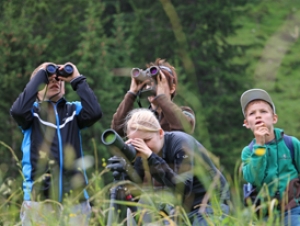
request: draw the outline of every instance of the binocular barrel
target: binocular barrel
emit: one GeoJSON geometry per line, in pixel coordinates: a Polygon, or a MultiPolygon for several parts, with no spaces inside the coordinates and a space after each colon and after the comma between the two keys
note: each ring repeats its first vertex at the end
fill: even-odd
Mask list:
{"type": "Polygon", "coordinates": [[[69,64],[66,64],[62,70],[59,70],[60,66],[59,68],[58,66],[53,64],[49,64],[48,66],[47,64],[46,70],[49,76],[56,73],[57,75],[58,76],[67,77],[71,75],[72,75],[73,71],[73,66],[69,64]]]}
{"type": "Polygon", "coordinates": [[[156,76],[159,72],[159,68],[156,66],[151,66],[151,67],[145,70],[144,70],[137,68],[132,68],[131,75],[134,78],[140,81],[143,81],[152,77],[156,76]]]}
{"type": "Polygon", "coordinates": [[[131,162],[132,162],[135,160],[136,156],[136,152],[135,148],[131,145],[130,144],[126,144],[120,136],[112,129],[107,129],[102,133],[101,140],[104,145],[109,146],[114,146],[120,149],[120,150],[127,159],[131,162]]]}

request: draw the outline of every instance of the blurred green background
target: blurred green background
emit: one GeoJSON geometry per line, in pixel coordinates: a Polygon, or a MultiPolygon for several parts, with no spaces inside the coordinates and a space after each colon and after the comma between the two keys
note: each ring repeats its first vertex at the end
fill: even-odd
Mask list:
{"type": "MultiPolygon", "coordinates": [[[[103,118],[88,130],[83,131],[85,153],[96,157],[96,169],[102,171],[106,161],[111,155],[109,149],[101,144],[100,138],[103,131],[110,126],[113,114],[129,88],[130,78],[128,71],[133,67],[145,68],[146,63],[154,62],[156,58],[163,58],[175,66],[179,77],[178,93],[174,100],[179,105],[188,105],[196,112],[196,127],[194,136],[210,151],[218,158],[223,171],[230,175],[234,175],[234,167],[240,164],[241,150],[252,140],[253,134],[243,127],[243,117],[239,101],[241,94],[248,88],[264,88],[271,94],[279,116],[278,127],[285,129],[286,133],[300,138],[299,106],[300,64],[300,43],[299,38],[300,16],[300,0],[294,0],[172,0],[88,0],[54,0],[50,1],[22,0],[2,0],[0,4],[0,72],[1,76],[0,91],[0,142],[0,183],[4,183],[6,178],[20,176],[18,163],[13,153],[21,160],[21,150],[22,133],[10,116],[9,111],[12,104],[26,85],[33,70],[40,64],[47,61],[58,63],[73,62],[86,77],[89,84],[96,94],[104,112],[103,118]]],[[[79,99],[68,84],[66,98],[71,101],[79,99]]]]}

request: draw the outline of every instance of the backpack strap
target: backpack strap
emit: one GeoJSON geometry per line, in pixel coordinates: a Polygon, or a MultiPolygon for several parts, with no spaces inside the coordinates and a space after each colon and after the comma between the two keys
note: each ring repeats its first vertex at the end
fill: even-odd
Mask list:
{"type": "Polygon", "coordinates": [[[253,147],[254,143],[254,140],[252,140],[249,144],[248,146],[251,152],[252,152],[253,147]]]}
{"type": "Polygon", "coordinates": [[[296,169],[299,175],[299,171],[295,161],[294,145],[293,144],[292,140],[292,136],[286,135],[284,134],[283,138],[287,147],[289,148],[291,154],[292,162],[296,169]]]}
{"type": "Polygon", "coordinates": [[[294,161],[294,146],[292,141],[292,137],[288,135],[284,134],[283,138],[286,145],[289,149],[291,154],[291,157],[294,161]]]}

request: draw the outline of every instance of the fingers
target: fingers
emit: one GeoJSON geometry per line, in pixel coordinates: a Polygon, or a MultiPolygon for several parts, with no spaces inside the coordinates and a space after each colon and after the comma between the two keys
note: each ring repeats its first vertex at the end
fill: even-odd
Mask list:
{"type": "Polygon", "coordinates": [[[255,130],[256,130],[258,134],[263,135],[267,135],[271,134],[269,132],[269,130],[263,122],[260,123],[256,125],[255,126],[255,130]]]}
{"type": "MultiPolygon", "coordinates": [[[[166,81],[166,77],[162,70],[159,71],[160,77],[159,75],[160,81],[164,82],[162,81],[166,81]]],[[[158,80],[159,80],[159,79],[158,78],[158,80]]]]}
{"type": "Polygon", "coordinates": [[[270,134],[268,127],[266,127],[266,126],[263,122],[261,123],[260,123],[256,125],[255,126],[254,134],[256,139],[256,143],[262,145],[264,145],[266,140],[266,136],[269,136],[270,134]]]}

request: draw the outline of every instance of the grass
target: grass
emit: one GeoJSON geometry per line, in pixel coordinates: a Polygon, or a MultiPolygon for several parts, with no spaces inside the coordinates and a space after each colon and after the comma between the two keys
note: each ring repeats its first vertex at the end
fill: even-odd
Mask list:
{"type": "MultiPolygon", "coordinates": [[[[180,196],[159,192],[151,189],[151,187],[143,188],[132,182],[122,179],[118,180],[109,170],[105,169],[100,172],[96,170],[91,173],[89,177],[89,184],[86,188],[90,195],[90,200],[93,205],[92,210],[92,215],[90,221],[90,225],[98,225],[102,226],[107,225],[107,221],[111,222],[111,225],[122,225],[126,220],[126,212],[112,211],[114,207],[130,206],[139,209],[137,215],[142,217],[148,212],[153,214],[152,225],[158,225],[163,221],[168,221],[170,225],[184,225],[191,226],[187,214],[182,206],[180,196]],[[144,202],[127,201],[123,198],[116,197],[112,197],[113,191],[122,196],[130,190],[134,197],[138,197],[144,202]],[[162,202],[174,207],[174,211],[161,211],[158,207],[162,202]],[[103,179],[108,173],[111,178],[110,183],[105,183],[103,179]],[[143,191],[141,193],[136,191],[143,191]]],[[[218,194],[214,187],[218,185],[218,178],[209,178],[205,170],[205,163],[198,157],[195,171],[197,176],[203,183],[207,191],[204,200],[210,199],[213,211],[216,214],[212,217],[207,217],[208,225],[282,225],[278,218],[274,216],[274,200],[268,200],[265,204],[269,209],[270,220],[265,221],[258,218],[255,210],[262,208],[262,206],[256,207],[249,202],[249,206],[245,207],[241,194],[243,181],[239,164],[236,164],[234,178],[225,175],[230,185],[231,198],[229,205],[231,210],[228,215],[223,215],[218,198],[218,194]]],[[[2,181],[2,185],[0,188],[0,225],[22,225],[19,216],[23,197],[20,184],[22,180],[22,174],[19,178],[13,181],[2,181]]],[[[57,211],[50,209],[46,211],[37,210],[38,215],[42,218],[47,219],[47,225],[56,225],[69,222],[69,220],[77,216],[70,208],[75,204],[79,202],[78,198],[80,194],[73,195],[65,196],[63,205],[51,200],[46,200],[45,202],[54,204],[55,207],[62,207],[64,214],[62,218],[57,216],[57,211]]],[[[202,210],[206,205],[205,201],[197,207],[202,210]]],[[[32,225],[41,225],[36,222],[32,225]]],[[[141,221],[138,221],[138,225],[141,225],[141,221]]],[[[2,179],[6,176],[2,175],[2,179]]]]}

